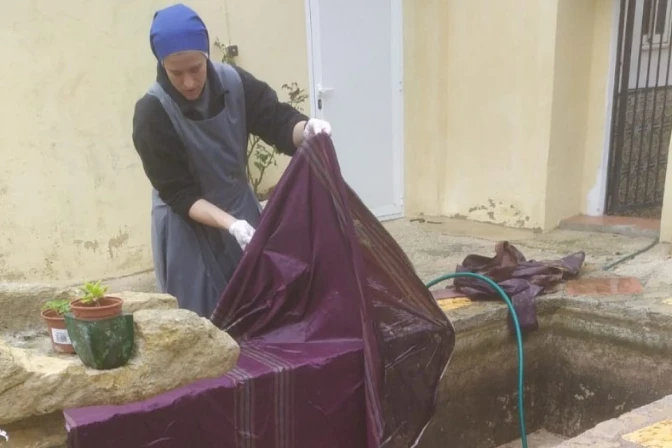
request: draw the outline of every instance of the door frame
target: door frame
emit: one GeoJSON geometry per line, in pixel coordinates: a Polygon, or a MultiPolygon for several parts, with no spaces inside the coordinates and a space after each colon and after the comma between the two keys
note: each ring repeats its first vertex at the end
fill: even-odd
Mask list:
{"type": "Polygon", "coordinates": [[[591,189],[587,192],[585,213],[589,216],[604,216],[606,212],[607,188],[609,171],[611,140],[612,142],[612,128],[614,91],[617,66],[618,33],[620,16],[620,0],[612,0],[611,34],[610,39],[609,58],[607,78],[607,82],[605,88],[605,98],[604,119],[602,147],[600,158],[600,163],[595,181],[591,189]]]}
{"type": "MultiPolygon", "coordinates": [[[[394,204],[372,211],[380,221],[400,218],[404,216],[404,135],[404,83],[403,48],[403,0],[390,0],[391,5],[392,35],[391,41],[392,59],[392,78],[391,93],[393,121],[392,125],[393,135],[393,173],[393,190],[394,204]]],[[[319,24],[319,0],[305,0],[306,35],[308,58],[309,89],[310,115],[320,119],[324,118],[323,112],[317,108],[317,102],[316,87],[317,81],[322,79],[321,45],[319,24]]],[[[338,128],[334,130],[335,134],[339,132],[338,128]]]]}

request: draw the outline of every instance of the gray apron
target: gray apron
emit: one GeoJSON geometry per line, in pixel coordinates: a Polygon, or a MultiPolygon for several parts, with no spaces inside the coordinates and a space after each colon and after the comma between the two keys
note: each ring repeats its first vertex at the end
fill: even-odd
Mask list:
{"type": "MultiPolygon", "coordinates": [[[[247,220],[254,228],[258,224],[261,208],[246,176],[246,160],[247,134],[244,93],[241,80],[236,71],[228,65],[213,62],[215,69],[227,91],[225,107],[217,116],[201,121],[193,121],[185,117],[179,107],[165,90],[157,82],[150,88],[149,93],[159,99],[187,150],[191,173],[199,183],[204,198],[238,219],[247,220]]],[[[180,308],[188,309],[204,317],[210,317],[228,283],[242,255],[242,251],[235,239],[225,230],[216,229],[179,216],[159,198],[158,192],[154,190],[152,196],[152,244],[154,267],[159,290],[176,297],[180,308]]]]}

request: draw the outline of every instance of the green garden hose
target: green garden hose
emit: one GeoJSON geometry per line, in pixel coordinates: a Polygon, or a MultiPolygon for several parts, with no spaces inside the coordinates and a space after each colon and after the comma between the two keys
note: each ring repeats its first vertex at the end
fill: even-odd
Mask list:
{"type": "Polygon", "coordinates": [[[518,407],[519,423],[522,445],[523,448],[527,448],[527,435],[524,412],[524,368],[523,345],[520,326],[516,312],[510,299],[504,291],[492,280],[482,275],[474,273],[463,272],[457,273],[446,274],[427,283],[427,289],[435,285],[446,280],[458,277],[469,277],[478,279],[483,281],[495,289],[510,310],[516,333],[518,352],[518,407]]]}

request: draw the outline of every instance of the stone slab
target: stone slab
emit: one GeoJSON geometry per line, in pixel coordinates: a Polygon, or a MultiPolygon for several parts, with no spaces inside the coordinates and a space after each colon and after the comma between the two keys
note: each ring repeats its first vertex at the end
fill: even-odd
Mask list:
{"type": "MultiPolygon", "coordinates": [[[[15,348],[0,339],[0,426],[35,416],[48,414],[72,407],[121,404],[145,399],[201,379],[218,377],[226,373],[236,365],[240,351],[238,344],[226,333],[220,330],[209,321],[187,310],[142,310],[134,313],[137,352],[126,366],[111,370],[97,370],[86,368],[76,355],[62,355],[42,352],[37,348],[15,348]]],[[[44,335],[46,347],[50,343],[44,335]]]]}
{"type": "Polygon", "coordinates": [[[63,288],[46,284],[14,283],[0,283],[0,309],[4,310],[0,318],[0,333],[42,329],[44,325],[40,316],[41,308],[44,303],[53,299],[68,299],[74,297],[77,293],[76,288],[63,288]]]}
{"type": "MultiPolygon", "coordinates": [[[[76,287],[61,287],[47,284],[27,283],[0,283],[0,309],[4,310],[0,318],[0,334],[28,332],[45,330],[44,324],[40,316],[41,307],[46,302],[53,299],[73,299],[78,297],[80,292],[76,287]]],[[[144,309],[174,309],[178,308],[177,300],[172,296],[167,294],[124,291],[116,292],[110,291],[109,294],[124,299],[123,311],[130,313],[144,309]]]]}

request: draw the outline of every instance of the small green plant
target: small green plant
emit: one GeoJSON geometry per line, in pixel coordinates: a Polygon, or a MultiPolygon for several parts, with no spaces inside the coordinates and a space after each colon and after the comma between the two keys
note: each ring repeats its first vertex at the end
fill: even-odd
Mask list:
{"type": "Polygon", "coordinates": [[[56,299],[45,302],[42,307],[42,311],[51,310],[55,312],[60,316],[62,316],[70,311],[70,301],[67,299],[56,299]]]}
{"type": "MultiPolygon", "coordinates": [[[[267,170],[272,166],[278,167],[276,158],[279,152],[275,146],[268,145],[258,136],[251,135],[248,142],[248,146],[246,156],[246,174],[256,196],[261,200],[265,199],[259,190],[267,170]],[[257,169],[256,177],[252,172],[251,165],[257,169]]],[[[300,88],[297,82],[282,84],[282,89],[286,94],[288,98],[286,103],[303,113],[303,103],[308,99],[308,95],[305,90],[300,88]]],[[[236,65],[235,57],[229,54],[227,45],[216,39],[214,44],[222,53],[222,62],[232,65],[236,65]]]]}
{"type": "Polygon", "coordinates": [[[109,287],[102,285],[100,281],[97,282],[86,282],[80,290],[83,292],[83,296],[80,299],[80,303],[84,305],[97,305],[99,299],[103,298],[109,287]]]}
{"type": "MultiPolygon", "coordinates": [[[[247,157],[247,175],[255,193],[259,198],[260,194],[259,189],[267,169],[273,166],[277,167],[277,161],[276,157],[279,153],[276,147],[268,145],[257,136],[250,136],[250,141],[248,142],[247,157]],[[257,174],[255,177],[250,168],[250,161],[254,161],[252,163],[257,170],[257,174]]],[[[299,83],[293,82],[289,84],[283,84],[281,88],[286,92],[289,100],[285,102],[300,111],[303,111],[302,104],[308,97],[307,93],[297,85],[299,83]]]]}

